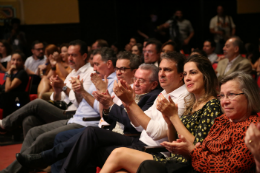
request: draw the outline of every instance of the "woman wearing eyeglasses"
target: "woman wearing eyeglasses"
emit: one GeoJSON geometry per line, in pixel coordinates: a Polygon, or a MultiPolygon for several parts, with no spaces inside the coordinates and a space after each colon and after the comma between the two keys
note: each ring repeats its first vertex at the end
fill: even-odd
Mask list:
{"type": "MultiPolygon", "coordinates": [[[[101,173],[114,172],[121,169],[125,169],[129,172],[148,173],[158,172],[162,173],[183,172],[255,172],[255,164],[253,155],[251,154],[244,141],[245,137],[245,133],[250,124],[253,123],[259,122],[260,118],[255,113],[260,111],[260,100],[258,88],[255,82],[250,75],[236,72],[226,76],[221,82],[221,91],[219,97],[224,114],[217,118],[216,119],[207,136],[201,143],[192,143],[185,134],[179,135],[179,138],[175,141],[162,143],[172,154],[179,154],[185,157],[189,162],[179,162],[178,160],[169,158],[165,160],[152,159],[151,155],[146,153],[129,149],[120,150],[117,149],[112,152],[102,169],[101,173]]],[[[252,145],[254,141],[248,138],[248,143],[252,145]]]]}

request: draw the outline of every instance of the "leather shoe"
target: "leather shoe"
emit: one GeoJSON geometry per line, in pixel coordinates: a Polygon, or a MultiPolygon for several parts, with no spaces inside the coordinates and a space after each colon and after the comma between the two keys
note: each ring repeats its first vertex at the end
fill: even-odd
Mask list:
{"type": "Polygon", "coordinates": [[[16,153],[16,158],[19,163],[23,166],[31,169],[36,169],[34,168],[42,169],[47,167],[48,165],[44,160],[41,154],[26,154],[16,153]]]}

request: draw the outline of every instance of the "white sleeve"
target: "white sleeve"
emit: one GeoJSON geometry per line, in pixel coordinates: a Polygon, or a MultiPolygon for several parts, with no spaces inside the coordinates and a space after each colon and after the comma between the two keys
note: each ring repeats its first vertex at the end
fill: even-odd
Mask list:
{"type": "Polygon", "coordinates": [[[214,29],[215,27],[214,19],[213,17],[210,21],[209,29],[210,27],[210,29],[214,29]]]}
{"type": "Polygon", "coordinates": [[[231,23],[231,27],[234,28],[237,26],[235,25],[231,16],[229,16],[230,21],[231,23]]]}
{"type": "Polygon", "coordinates": [[[27,68],[28,70],[29,59],[30,58],[27,58],[24,65],[26,70],[27,68]]]}

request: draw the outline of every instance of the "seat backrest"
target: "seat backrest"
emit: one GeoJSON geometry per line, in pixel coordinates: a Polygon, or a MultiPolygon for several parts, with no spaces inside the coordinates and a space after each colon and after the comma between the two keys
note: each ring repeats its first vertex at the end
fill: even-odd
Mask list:
{"type": "Polygon", "coordinates": [[[31,88],[32,82],[32,77],[30,75],[29,78],[25,91],[25,92],[29,92],[31,88]]]}
{"type": "Polygon", "coordinates": [[[4,78],[5,73],[1,72],[0,73],[0,85],[3,85],[5,81],[4,78]]]}

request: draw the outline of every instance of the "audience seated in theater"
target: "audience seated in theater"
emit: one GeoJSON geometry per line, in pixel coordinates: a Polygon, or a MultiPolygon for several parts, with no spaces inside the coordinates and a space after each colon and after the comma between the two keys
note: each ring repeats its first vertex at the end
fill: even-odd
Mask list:
{"type": "MultiPolygon", "coordinates": [[[[127,52],[122,53],[117,61],[116,67],[116,71],[118,79],[124,80],[131,85],[133,76],[135,76],[141,82],[134,82],[135,94],[136,101],[142,110],[148,109],[153,103],[157,96],[162,90],[158,87],[158,68],[153,65],[149,64],[143,64],[138,68],[139,62],[136,55],[132,55],[127,52]],[[145,83],[141,83],[142,79],[146,81],[145,83]],[[129,69],[122,70],[125,68],[133,68],[129,69]],[[138,70],[136,71],[136,67],[138,70]]],[[[33,167],[53,164],[54,162],[59,160],[67,156],[70,150],[81,134],[84,129],[80,129],[78,130],[72,130],[63,132],[57,135],[55,139],[55,144],[53,149],[46,151],[42,152],[38,158],[37,155],[20,155],[18,160],[25,164],[25,165],[33,167]],[[67,139],[69,135],[71,138],[67,139]]],[[[112,100],[108,92],[105,94],[97,90],[94,95],[101,101],[103,108],[103,118],[111,124],[111,126],[109,129],[114,131],[107,134],[115,132],[120,133],[137,133],[136,129],[132,126],[123,105],[121,101],[116,97],[112,100]]],[[[58,172],[61,168],[63,162],[62,160],[52,165],[52,173],[58,172]]],[[[107,130],[101,129],[101,132],[107,130]]],[[[107,136],[105,131],[103,135],[107,136]]],[[[113,92],[112,96],[115,94],[113,92]]]]}
{"type": "MultiPolygon", "coordinates": [[[[55,106],[53,111],[47,108],[42,114],[47,111],[53,113],[54,115],[58,112],[59,114],[63,114],[64,120],[57,121],[40,126],[36,127],[30,129],[26,135],[21,149],[21,153],[26,154],[38,153],[44,150],[52,148],[55,136],[60,132],[68,130],[81,128],[85,126],[97,126],[99,121],[93,121],[89,122],[83,121],[83,117],[99,117],[99,103],[91,94],[97,89],[93,83],[89,88],[87,92],[84,88],[83,81],[87,78],[71,77],[70,79],[71,87],[74,92],[76,96],[82,96],[81,98],[77,98],[78,102],[80,102],[77,110],[74,116],[68,120],[68,117],[64,117],[63,111],[57,110],[55,106]]],[[[112,49],[104,47],[95,51],[94,58],[94,70],[102,77],[107,76],[108,83],[107,88],[111,94],[112,90],[113,84],[116,79],[115,68],[116,59],[113,53],[112,49]]],[[[69,56],[68,58],[71,66],[78,71],[82,70],[82,64],[84,64],[87,57],[87,47],[85,43],[83,45],[82,41],[75,41],[70,43],[68,52],[69,56]],[[72,43],[76,46],[72,46],[71,47],[72,43]],[[78,46],[82,44],[82,47],[78,46]],[[81,69],[77,69],[80,67],[81,65],[81,69]],[[82,48],[84,45],[84,49],[82,48]]],[[[13,163],[3,170],[3,172],[10,172],[14,173],[21,172],[26,168],[21,166],[16,159],[13,163]]],[[[64,82],[60,78],[56,77],[55,79],[51,79],[52,85],[61,92],[64,82]]],[[[56,93],[53,98],[60,98],[61,93],[56,93]]],[[[65,92],[69,93],[70,90],[68,86],[65,92]]],[[[5,122],[3,125],[5,126],[5,122]]]]}
{"type": "Polygon", "coordinates": [[[34,41],[31,48],[32,56],[28,57],[25,62],[25,70],[26,70],[28,74],[36,74],[37,76],[38,66],[46,63],[47,57],[45,56],[44,55],[45,48],[43,42],[38,41],[34,41]]]}
{"type": "MultiPolygon", "coordinates": [[[[255,162],[253,154],[250,152],[245,143],[246,131],[250,124],[259,122],[260,118],[256,113],[260,111],[260,101],[258,88],[253,78],[248,74],[241,72],[235,72],[225,76],[222,80],[221,91],[219,96],[222,108],[225,113],[216,119],[207,136],[202,143],[193,144],[182,135],[179,135],[179,139],[171,143],[165,142],[161,144],[167,147],[167,149],[173,153],[181,154],[190,161],[187,163],[177,163],[173,161],[158,162],[152,161],[144,161],[138,169],[137,173],[148,173],[159,172],[163,173],[172,172],[255,172],[255,162]]],[[[250,145],[253,145],[253,141],[251,141],[250,145]]]]}
{"type": "Polygon", "coordinates": [[[67,51],[68,47],[66,46],[62,46],[61,49],[62,52],[59,55],[59,51],[58,48],[53,44],[51,44],[46,47],[45,51],[47,59],[46,63],[44,63],[48,65],[40,65],[38,69],[38,72],[42,78],[40,83],[38,87],[38,98],[43,98],[44,92],[46,96],[47,95],[48,95],[48,99],[49,101],[52,89],[50,82],[50,77],[58,75],[63,81],[71,71],[72,69],[69,67],[68,62],[68,55],[67,51]],[[45,92],[50,92],[48,93],[45,92]]]}
{"type": "MultiPolygon", "coordinates": [[[[213,124],[215,119],[221,115],[221,110],[220,103],[217,98],[217,93],[216,88],[218,84],[218,80],[209,60],[205,57],[198,55],[193,55],[188,59],[184,65],[184,73],[183,71],[185,85],[190,94],[185,99],[185,111],[181,117],[181,119],[179,119],[177,110],[179,106],[179,104],[171,99],[167,100],[167,97],[160,95],[157,100],[156,108],[161,112],[168,131],[167,133],[169,142],[163,141],[165,142],[159,143],[167,148],[173,154],[166,159],[131,149],[123,148],[119,148],[113,151],[103,167],[101,172],[116,172],[122,168],[130,172],[136,172],[141,163],[146,160],[154,160],[163,164],[169,161],[173,166],[181,163],[185,164],[189,163],[187,159],[178,153],[173,152],[172,147],[168,146],[176,141],[174,140],[181,141],[179,137],[183,138],[191,144],[195,144],[204,140],[213,124]]],[[[127,110],[130,115],[133,111],[131,103],[127,110]]]]}
{"type": "Polygon", "coordinates": [[[243,44],[242,40],[238,37],[234,36],[227,40],[223,49],[225,57],[226,58],[220,61],[219,62],[216,70],[219,82],[223,77],[224,77],[229,74],[236,71],[244,72],[245,73],[250,74],[252,70],[252,67],[250,62],[248,59],[244,58],[240,55],[240,52],[243,48],[243,44]]]}
{"type": "MultiPolygon", "coordinates": [[[[142,131],[140,138],[135,138],[105,131],[93,127],[87,127],[70,152],[65,162],[61,171],[74,172],[82,171],[95,172],[95,167],[97,166],[102,167],[109,154],[116,148],[123,146],[140,150],[142,150],[144,146],[151,146],[158,145],[163,141],[167,140],[167,125],[163,118],[161,113],[156,108],[156,100],[148,110],[144,111],[135,103],[135,99],[133,97],[133,91],[129,85],[125,81],[119,80],[119,82],[114,84],[114,92],[126,105],[130,106],[131,111],[127,109],[128,116],[131,121],[131,123],[138,131],[142,131]],[[100,135],[107,138],[99,138],[100,135]],[[84,159],[85,165],[81,164],[84,159]],[[124,96],[120,95],[124,93],[124,96]]],[[[178,105],[178,117],[183,114],[185,108],[184,103],[184,98],[188,93],[185,86],[183,84],[183,67],[184,59],[181,54],[173,52],[174,53],[162,55],[162,60],[160,64],[159,72],[158,76],[161,87],[166,90],[163,90],[160,95],[164,95],[166,98],[171,97],[178,105]]],[[[136,83],[144,82],[143,85],[150,85],[146,79],[145,82],[140,79],[136,79],[136,83]]],[[[158,96],[157,100],[161,98],[158,96]]]]}
{"type": "Polygon", "coordinates": [[[5,72],[9,70],[10,66],[11,55],[12,53],[12,48],[10,44],[5,40],[1,40],[0,43],[0,63],[1,61],[0,66],[0,71],[5,71],[5,72]]]}
{"type": "Polygon", "coordinates": [[[108,47],[108,45],[107,41],[102,39],[99,39],[95,41],[92,45],[92,50],[96,50],[96,49],[104,47],[108,47]]]}
{"type": "Polygon", "coordinates": [[[248,148],[252,154],[253,154],[256,165],[256,172],[259,173],[260,173],[260,122],[256,123],[258,124],[252,123],[251,123],[246,133],[245,139],[245,143],[248,148]]]}
{"type": "Polygon", "coordinates": [[[165,43],[164,43],[161,48],[161,55],[164,53],[173,52],[174,51],[179,52],[179,51],[176,44],[174,42],[170,41],[169,41],[165,43]]]}
{"type": "Polygon", "coordinates": [[[144,63],[148,63],[153,64],[158,67],[159,66],[160,58],[161,45],[162,45],[160,41],[153,39],[151,39],[146,43],[144,53],[143,51],[144,55],[144,63]]]}
{"type": "MultiPolygon", "coordinates": [[[[79,76],[80,79],[83,79],[83,85],[86,90],[88,90],[92,84],[90,78],[90,74],[93,73],[93,69],[89,63],[85,63],[87,55],[87,51],[86,44],[80,40],[76,40],[69,43],[68,54],[68,60],[71,68],[74,69],[67,77],[64,82],[57,76],[51,77],[52,81],[52,86],[54,91],[52,99],[55,100],[61,100],[67,103],[73,103],[67,110],[75,110],[78,106],[81,101],[81,95],[75,94],[73,90],[71,90],[72,86],[70,80],[79,76]]],[[[44,124],[63,119],[69,119],[64,113],[64,111],[40,99],[36,100],[32,101],[18,110],[14,112],[2,120],[0,120],[0,129],[5,129],[6,131],[10,131],[15,129],[22,124],[23,127],[23,133],[25,137],[30,128],[35,126],[44,124]]]]}
{"type": "Polygon", "coordinates": [[[21,52],[15,51],[11,56],[11,60],[10,62],[11,66],[9,69],[5,74],[5,83],[2,85],[0,85],[0,103],[0,108],[4,108],[1,105],[4,105],[2,104],[5,100],[1,97],[2,92],[24,92],[28,83],[29,77],[25,70],[24,69],[24,63],[26,58],[24,54],[21,52]]]}
{"type": "Polygon", "coordinates": [[[213,40],[208,40],[210,39],[206,40],[205,40],[203,44],[203,50],[207,55],[208,58],[212,64],[216,62],[217,62],[218,57],[216,53],[213,52],[215,52],[216,44],[213,40]]]}

